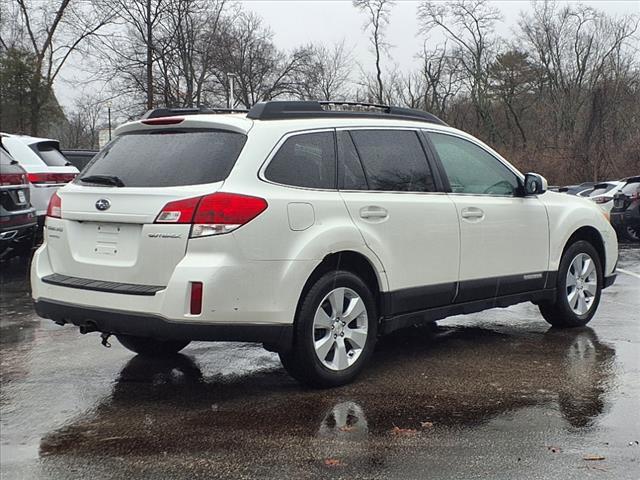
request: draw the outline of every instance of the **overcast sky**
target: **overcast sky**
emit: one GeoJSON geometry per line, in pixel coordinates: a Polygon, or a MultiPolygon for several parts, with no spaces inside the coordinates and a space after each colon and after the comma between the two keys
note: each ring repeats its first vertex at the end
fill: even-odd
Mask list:
{"type": "MultiPolygon", "coordinates": [[[[362,30],[366,17],[353,7],[350,0],[287,1],[283,0],[243,0],[244,7],[255,12],[264,18],[266,24],[270,26],[275,35],[274,40],[278,47],[286,50],[308,42],[321,42],[332,43],[345,39],[346,44],[353,50],[353,57],[356,62],[368,68],[372,66],[372,55],[370,51],[366,33],[362,30]]],[[[392,47],[389,53],[389,61],[403,70],[413,69],[414,55],[421,50],[423,39],[417,36],[418,30],[416,12],[419,1],[399,0],[393,8],[390,25],[387,31],[387,38],[392,47]]],[[[521,11],[530,9],[530,2],[526,1],[503,0],[493,2],[503,13],[503,22],[498,27],[498,33],[507,39],[516,25],[521,11]]],[[[74,80],[83,76],[78,64],[73,66],[56,86],[57,97],[64,107],[72,106],[74,98],[83,92],[74,80]]],[[[640,11],[640,0],[600,0],[580,2],[616,15],[640,11]]],[[[439,43],[443,39],[433,35],[432,41],[439,43]]],[[[96,86],[89,86],[86,90],[95,90],[96,86]]]]}

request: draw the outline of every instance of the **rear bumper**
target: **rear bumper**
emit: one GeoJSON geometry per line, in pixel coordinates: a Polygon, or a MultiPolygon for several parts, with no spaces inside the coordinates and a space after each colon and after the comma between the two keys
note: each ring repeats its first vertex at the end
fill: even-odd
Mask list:
{"type": "Polygon", "coordinates": [[[69,323],[93,331],[161,339],[207,341],[240,341],[264,343],[276,350],[285,350],[291,347],[293,335],[293,325],[227,324],[213,324],[191,323],[182,321],[176,322],[157,315],[144,314],[110,309],[87,307],[42,299],[34,302],[36,313],[41,317],[50,319],[61,325],[69,323]]]}

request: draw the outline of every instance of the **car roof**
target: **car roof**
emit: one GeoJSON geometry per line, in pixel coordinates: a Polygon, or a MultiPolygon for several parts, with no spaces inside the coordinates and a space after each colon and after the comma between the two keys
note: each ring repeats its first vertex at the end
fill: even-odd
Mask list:
{"type": "Polygon", "coordinates": [[[16,134],[10,134],[2,132],[1,135],[5,137],[17,139],[24,143],[28,145],[32,145],[37,143],[48,142],[54,142],[59,144],[59,140],[48,138],[35,137],[26,135],[16,134]]]}

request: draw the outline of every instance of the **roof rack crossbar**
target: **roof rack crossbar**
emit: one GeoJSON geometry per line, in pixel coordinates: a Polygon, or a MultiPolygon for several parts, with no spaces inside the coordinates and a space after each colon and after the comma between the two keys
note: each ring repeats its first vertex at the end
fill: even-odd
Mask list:
{"type": "Polygon", "coordinates": [[[415,109],[368,103],[360,102],[320,101],[270,101],[257,103],[248,111],[247,118],[258,120],[267,120],[312,118],[325,117],[390,118],[419,121],[446,126],[446,123],[431,113],[415,109]],[[355,107],[350,109],[344,109],[340,107],[355,107]]]}
{"type": "Polygon", "coordinates": [[[179,116],[203,114],[217,114],[240,113],[246,113],[249,111],[245,109],[213,108],[166,108],[165,107],[148,110],[140,119],[149,119],[165,117],[179,116]]]}

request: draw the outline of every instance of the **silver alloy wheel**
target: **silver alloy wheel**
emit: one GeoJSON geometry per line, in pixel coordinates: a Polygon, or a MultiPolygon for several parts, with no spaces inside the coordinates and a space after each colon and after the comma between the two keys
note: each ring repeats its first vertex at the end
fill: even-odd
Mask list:
{"type": "Polygon", "coordinates": [[[584,315],[591,309],[597,292],[598,278],[594,261],[587,253],[579,253],[572,261],[567,272],[566,283],[566,292],[568,303],[573,312],[579,315],[584,315]]]}
{"type": "Polygon", "coordinates": [[[626,228],[628,237],[631,239],[636,241],[640,239],[640,235],[637,229],[634,228],[630,226],[627,226],[626,228]]]}
{"type": "Polygon", "coordinates": [[[346,369],[355,363],[363,351],[367,340],[368,320],[366,307],[363,300],[354,290],[344,287],[339,287],[330,291],[320,303],[315,313],[312,332],[315,352],[322,364],[330,370],[339,371],[346,369]]]}

